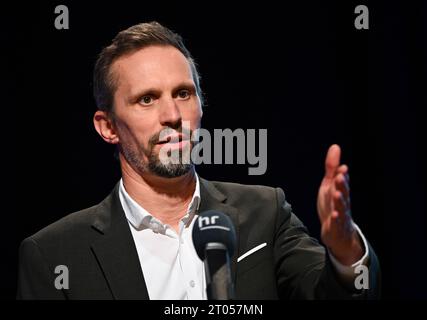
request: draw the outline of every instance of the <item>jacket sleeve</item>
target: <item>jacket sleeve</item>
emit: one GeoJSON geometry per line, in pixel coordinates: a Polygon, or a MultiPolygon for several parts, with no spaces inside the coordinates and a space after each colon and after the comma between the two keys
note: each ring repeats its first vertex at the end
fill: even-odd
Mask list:
{"type": "Polygon", "coordinates": [[[44,257],[40,248],[33,238],[30,237],[24,240],[20,245],[19,258],[19,269],[17,291],[17,299],[21,300],[56,299],[66,299],[62,291],[55,288],[55,277],[54,270],[49,267],[47,262],[44,257]]]}
{"type": "Polygon", "coordinates": [[[351,288],[341,282],[325,249],[317,240],[309,236],[307,229],[299,219],[292,213],[292,209],[290,205],[285,199],[285,195],[282,189],[276,188],[277,204],[277,214],[275,230],[275,237],[274,252],[276,267],[277,280],[279,295],[280,299],[372,299],[379,298],[380,274],[378,260],[372,248],[368,247],[370,252],[368,269],[369,271],[369,288],[365,289],[357,290],[355,286],[351,288]]]}

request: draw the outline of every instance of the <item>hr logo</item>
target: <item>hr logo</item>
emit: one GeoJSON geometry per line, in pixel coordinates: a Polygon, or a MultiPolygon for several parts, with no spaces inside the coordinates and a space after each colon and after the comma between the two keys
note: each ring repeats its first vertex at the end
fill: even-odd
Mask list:
{"type": "Polygon", "coordinates": [[[54,284],[56,289],[60,290],[65,289],[69,289],[69,271],[67,266],[63,265],[59,265],[55,267],[55,274],[59,274],[55,279],[54,284]]]}
{"type": "Polygon", "coordinates": [[[215,215],[210,217],[209,216],[205,217],[199,217],[198,221],[199,225],[199,228],[202,229],[204,225],[207,226],[209,226],[211,224],[215,224],[217,219],[219,219],[219,216],[216,215],[215,217],[215,215]]]}

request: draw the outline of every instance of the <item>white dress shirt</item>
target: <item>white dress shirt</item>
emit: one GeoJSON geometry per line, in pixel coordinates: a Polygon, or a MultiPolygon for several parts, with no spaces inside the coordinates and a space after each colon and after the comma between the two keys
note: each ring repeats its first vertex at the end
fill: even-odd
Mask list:
{"type": "MultiPolygon", "coordinates": [[[[192,230],[200,203],[200,191],[199,178],[196,173],[196,185],[194,193],[186,214],[179,223],[179,234],[170,226],[163,223],[154,217],[127,194],[121,178],[119,189],[119,197],[130,227],[136,247],[148,292],[150,299],[157,300],[206,300],[206,282],[203,262],[199,258],[195,250],[192,239],[192,230]]],[[[332,262],[340,278],[346,285],[351,286],[356,277],[355,268],[359,265],[368,263],[369,252],[366,240],[359,228],[355,225],[365,249],[365,254],[359,261],[350,266],[343,265],[339,262],[328,252],[332,262]]]]}
{"type": "Polygon", "coordinates": [[[206,299],[206,288],[203,262],[199,258],[195,250],[192,239],[192,229],[195,221],[194,217],[199,207],[200,201],[200,194],[199,179],[196,173],[196,185],[194,193],[186,214],[179,223],[179,234],[170,226],[163,223],[154,217],[129,196],[125,189],[122,179],[120,182],[119,193],[120,200],[128,221],[136,247],[148,292],[150,299],[155,300],[165,299],[176,300],[197,300],[206,299]]]}

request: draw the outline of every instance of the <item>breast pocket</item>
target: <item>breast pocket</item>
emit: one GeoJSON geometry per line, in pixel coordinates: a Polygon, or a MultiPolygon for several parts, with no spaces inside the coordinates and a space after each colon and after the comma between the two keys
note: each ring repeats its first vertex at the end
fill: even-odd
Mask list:
{"type": "MultiPolygon", "coordinates": [[[[240,261],[237,262],[237,274],[242,275],[247,272],[255,268],[260,267],[263,263],[272,264],[272,254],[268,245],[262,245],[260,248],[254,251],[249,254],[245,255],[245,253],[239,257],[240,261]]],[[[248,250],[248,254],[249,253],[252,249],[248,250]]]]}

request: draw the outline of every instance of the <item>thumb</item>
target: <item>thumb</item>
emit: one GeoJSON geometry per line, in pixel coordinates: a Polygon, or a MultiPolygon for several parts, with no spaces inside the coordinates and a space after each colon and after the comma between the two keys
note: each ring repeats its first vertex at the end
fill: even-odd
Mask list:
{"type": "Polygon", "coordinates": [[[340,164],[340,163],[341,150],[339,146],[340,145],[334,144],[329,147],[326,157],[325,162],[325,177],[329,179],[333,178],[340,164]]]}

